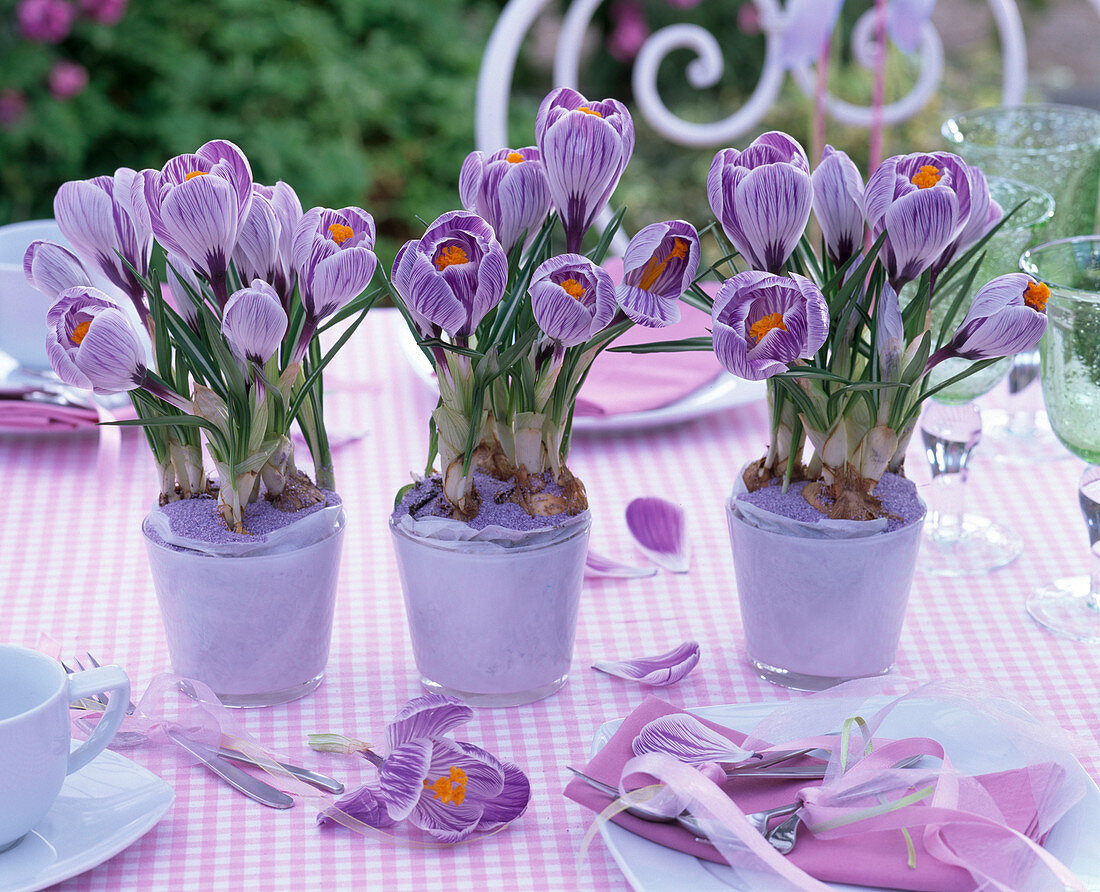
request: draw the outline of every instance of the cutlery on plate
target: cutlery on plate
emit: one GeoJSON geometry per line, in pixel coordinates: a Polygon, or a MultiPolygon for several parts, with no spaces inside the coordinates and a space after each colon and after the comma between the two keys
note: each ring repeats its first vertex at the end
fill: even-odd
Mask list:
{"type": "MultiPolygon", "coordinates": [[[[640,819],[655,823],[675,823],[695,834],[697,841],[712,844],[705,836],[701,825],[695,817],[686,810],[675,816],[668,816],[647,808],[643,805],[627,806],[625,812],[640,819]]],[[[789,814],[801,807],[800,801],[759,812],[744,815],[759,833],[766,834],[771,818],[789,814]]],[[[619,798],[619,791],[615,788],[591,777],[570,766],[566,766],[573,774],[598,790],[615,799],[619,798]]]]}
{"type": "Polygon", "coordinates": [[[295,803],[292,797],[249,774],[219,755],[218,751],[205,746],[173,730],[165,730],[166,735],[182,748],[197,758],[214,774],[246,796],[268,807],[286,809],[293,807],[295,803]]]}
{"type": "MultiPolygon", "coordinates": [[[[797,830],[801,822],[801,813],[797,811],[784,821],[765,833],[765,839],[781,854],[787,854],[795,847],[797,830]]],[[[917,755],[901,760],[890,767],[896,769],[913,767],[922,759],[923,755],[917,755]]]]}
{"type": "MultiPolygon", "coordinates": [[[[335,779],[302,767],[291,764],[275,761],[277,765],[298,779],[323,791],[335,794],[343,793],[345,789],[344,785],[335,779]]],[[[260,762],[238,751],[222,747],[216,752],[222,758],[258,767],[265,767],[260,762]]]]}

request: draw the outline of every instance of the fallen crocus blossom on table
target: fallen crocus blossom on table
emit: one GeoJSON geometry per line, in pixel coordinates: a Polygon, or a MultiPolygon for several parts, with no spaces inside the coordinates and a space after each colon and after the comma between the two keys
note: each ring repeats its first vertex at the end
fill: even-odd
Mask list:
{"type": "Polygon", "coordinates": [[[584,575],[589,578],[637,578],[650,577],[656,575],[658,571],[656,567],[643,567],[625,564],[589,550],[586,559],[584,575]]]}
{"type": "Polygon", "coordinates": [[[363,786],[340,798],[318,815],[318,824],[341,823],[354,829],[360,823],[376,829],[386,829],[406,820],[442,843],[459,843],[477,832],[493,832],[524,814],[530,799],[530,783],[522,770],[475,745],[443,736],[472,717],[472,709],[457,699],[441,694],[429,694],[412,699],[386,728],[386,756],[375,754],[368,745],[335,735],[311,735],[311,746],[324,751],[361,754],[378,768],[378,782],[363,786]]]}
{"type": "Polygon", "coordinates": [[[672,572],[687,573],[689,564],[689,554],[683,509],[671,502],[655,497],[643,497],[632,500],[626,508],[626,521],[629,529],[643,553],[657,565],[672,572]]]}
{"type": "Polygon", "coordinates": [[[679,682],[693,670],[699,661],[701,649],[696,641],[688,641],[663,654],[620,661],[598,661],[591,667],[607,674],[653,686],[666,686],[679,682]]]}
{"type": "Polygon", "coordinates": [[[728,739],[705,725],[693,716],[683,713],[660,716],[648,723],[639,731],[632,744],[634,755],[650,753],[666,753],[685,763],[698,764],[717,762],[741,763],[754,754],[735,745],[728,739]]]}

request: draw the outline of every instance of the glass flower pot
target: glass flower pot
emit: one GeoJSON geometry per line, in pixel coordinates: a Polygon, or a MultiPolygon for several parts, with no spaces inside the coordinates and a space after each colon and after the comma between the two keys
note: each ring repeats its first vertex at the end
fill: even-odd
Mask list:
{"type": "Polygon", "coordinates": [[[848,539],[808,538],[774,532],[750,525],[728,500],[727,515],[746,646],[750,662],[761,677],[773,683],[798,690],[820,690],[855,678],[881,675],[889,671],[895,659],[921,539],[923,519],[896,530],[848,539]]]}
{"type": "Polygon", "coordinates": [[[177,674],[206,683],[227,707],[263,707],[293,701],[316,689],[322,680],[330,645],[338,573],[346,520],[342,509],[336,516],[332,533],[311,544],[273,553],[239,556],[213,555],[169,547],[150,535],[147,518],[143,531],[173,668],[177,674]]]}
{"type": "Polygon", "coordinates": [[[565,685],[570,668],[591,520],[587,511],[549,535],[544,529],[507,546],[493,541],[445,541],[416,535],[392,519],[390,524],[404,596],[415,661],[426,690],[450,694],[474,706],[517,706],[547,697],[565,685]]]}

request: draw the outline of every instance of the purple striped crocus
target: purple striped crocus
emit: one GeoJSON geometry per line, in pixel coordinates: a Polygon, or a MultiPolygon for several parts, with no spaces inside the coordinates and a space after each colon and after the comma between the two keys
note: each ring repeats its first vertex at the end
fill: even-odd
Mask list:
{"type": "Polygon", "coordinates": [[[73,386],[92,389],[98,394],[109,394],[132,390],[145,385],[147,373],[145,345],[122,309],[103,292],[91,286],[77,286],[63,291],[47,313],[47,323],[50,330],[47,339],[47,350],[53,369],[64,382],[73,386]]]}
{"type": "Polygon", "coordinates": [[[250,287],[239,289],[231,296],[224,309],[221,328],[223,335],[235,354],[262,367],[280,347],[288,325],[288,317],[281,304],[280,297],[271,284],[255,278],[250,287]]]}
{"type": "Polygon", "coordinates": [[[229,263],[252,205],[253,183],[251,167],[244,153],[234,144],[225,140],[215,140],[205,144],[194,153],[183,154],[170,159],[160,171],[146,170],[141,173],[140,192],[154,236],[169,252],[186,259],[190,265],[209,281],[221,306],[228,298],[226,278],[229,263]]]}
{"type": "Polygon", "coordinates": [[[198,309],[188,289],[196,296],[204,296],[202,285],[197,276],[185,260],[168,253],[166,260],[166,279],[172,299],[172,306],[188,323],[193,329],[198,330],[198,309]]]}
{"type": "Polygon", "coordinates": [[[743,151],[730,148],[720,150],[714,157],[708,175],[707,184],[708,198],[712,209],[734,247],[754,269],[778,273],[793,251],[805,229],[811,209],[813,189],[807,156],[801,145],[787,134],[773,131],[761,135],[743,151]]]}
{"type": "Polygon", "coordinates": [[[991,198],[987,181],[982,171],[976,166],[966,165],[966,173],[970,183],[970,209],[958,235],[934,262],[931,268],[934,274],[941,272],[960,254],[964,252],[985,235],[1003,217],[1003,209],[991,198]]]}
{"type": "Polygon", "coordinates": [[[480,747],[443,736],[472,717],[472,709],[455,698],[433,693],[412,699],[386,729],[386,757],[371,756],[378,766],[378,784],[365,786],[341,798],[318,816],[318,824],[336,822],[345,814],[379,830],[406,820],[441,842],[458,843],[476,832],[491,832],[522,816],[530,799],[530,783],[516,764],[504,762],[480,747]]]}
{"type": "Polygon", "coordinates": [[[977,360],[1002,357],[1034,349],[1045,331],[1047,323],[1046,305],[1050,292],[1046,285],[1022,273],[1011,273],[994,279],[980,289],[974,297],[966,314],[949,343],[929,357],[926,370],[949,357],[977,360]]]}
{"type": "Polygon", "coordinates": [[[609,324],[616,313],[615,288],[610,275],[587,258],[576,254],[564,254],[549,258],[535,270],[529,289],[532,311],[541,330],[565,348],[586,342],[609,324]]]}
{"type": "Polygon", "coordinates": [[[26,279],[31,286],[55,301],[60,292],[75,286],[91,286],[92,282],[78,257],[62,245],[46,240],[36,240],[29,245],[24,255],[23,266],[26,279]]]}
{"type": "Polygon", "coordinates": [[[61,232],[85,262],[98,269],[133,302],[142,321],[150,314],[145,304],[143,285],[126,264],[132,266],[142,278],[147,276],[153,241],[153,235],[144,206],[134,204],[135,184],[140,182],[140,175],[130,168],[119,168],[113,175],[63,183],[54,197],[54,214],[61,232]]]}
{"type": "MultiPolygon", "coordinates": [[[[274,186],[253,184],[253,205],[240,234],[234,260],[243,282],[258,278],[270,283],[279,295],[285,310],[289,310],[291,300],[297,281],[293,250],[295,233],[303,214],[301,203],[292,187],[279,180],[274,186]]],[[[373,219],[370,224],[373,232],[373,219]]]]}
{"type": "Polygon", "coordinates": [[[468,211],[449,211],[435,220],[420,239],[408,241],[398,252],[392,268],[392,284],[424,337],[436,337],[443,331],[456,338],[468,338],[488,312],[500,301],[507,283],[507,258],[490,225],[480,217],[468,211]]]}
{"type": "Polygon", "coordinates": [[[649,327],[664,327],[678,322],[680,318],[679,298],[691,286],[698,268],[700,256],[700,242],[695,228],[685,221],[675,220],[651,224],[640,231],[631,239],[623,258],[623,280],[616,290],[618,304],[633,322],[649,327]]]}
{"type": "Polygon", "coordinates": [[[372,216],[361,208],[349,207],[338,210],[316,207],[303,215],[297,226],[293,241],[293,267],[297,271],[301,298],[308,318],[321,319],[338,310],[364,290],[373,276],[377,263],[373,249],[375,242],[375,224],[372,216]]]}
{"type": "Polygon", "coordinates": [[[759,380],[787,371],[796,360],[811,358],[825,341],[829,330],[829,316],[827,304],[820,290],[807,278],[797,275],[786,278],[751,269],[726,280],[715,296],[712,313],[713,325],[712,334],[715,352],[723,367],[733,374],[749,380],[759,380]]]}
{"type": "Polygon", "coordinates": [[[884,230],[887,235],[879,256],[885,267],[892,286],[897,291],[928,269],[959,236],[971,215],[971,178],[968,166],[958,157],[949,153],[916,153],[889,157],[876,169],[867,182],[864,194],[866,219],[876,240],[884,230]]]}
{"type": "Polygon", "coordinates": [[[563,224],[568,252],[578,253],[585,234],[611,197],[632,155],[634,147],[634,125],[628,109],[618,100],[589,101],[574,89],[559,87],[547,95],[540,105],[535,124],[536,141],[549,185],[550,195],[563,224]]]}
{"type": "Polygon", "coordinates": [[[533,235],[546,219],[551,203],[549,186],[538,149],[534,147],[503,149],[489,155],[476,151],[469,154],[462,165],[459,187],[462,205],[489,222],[505,252],[509,253],[524,234],[533,235]]]}
{"type": "Polygon", "coordinates": [[[821,162],[812,174],[813,195],[812,204],[815,216],[821,228],[827,252],[837,266],[844,264],[862,248],[864,238],[865,226],[863,211],[864,184],[858,169],[847,154],[826,144],[821,162]]]}

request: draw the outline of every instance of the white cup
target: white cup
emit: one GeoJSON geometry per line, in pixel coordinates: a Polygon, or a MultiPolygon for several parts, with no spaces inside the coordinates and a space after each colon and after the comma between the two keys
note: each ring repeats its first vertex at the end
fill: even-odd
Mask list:
{"type": "Polygon", "coordinates": [[[9,645],[0,645],[0,852],[12,847],[43,819],[59,794],[66,776],[86,765],[108,745],[120,726],[128,704],[131,686],[125,673],[117,666],[105,666],[67,675],[59,663],[36,651],[9,645]],[[70,753],[69,703],[100,693],[110,694],[107,709],[89,739],[70,753]]]}
{"type": "Polygon", "coordinates": [[[0,227],[0,349],[14,358],[21,367],[34,370],[44,370],[50,367],[45,345],[47,329],[45,317],[51,301],[47,296],[33,288],[26,280],[23,268],[23,258],[27,248],[33,241],[40,239],[55,241],[71,249],[53,219],[22,222],[0,227]]]}

